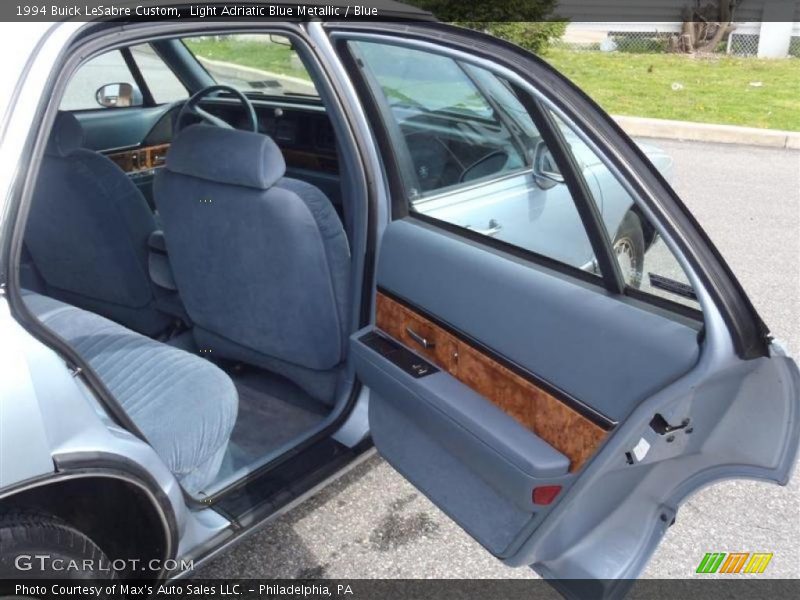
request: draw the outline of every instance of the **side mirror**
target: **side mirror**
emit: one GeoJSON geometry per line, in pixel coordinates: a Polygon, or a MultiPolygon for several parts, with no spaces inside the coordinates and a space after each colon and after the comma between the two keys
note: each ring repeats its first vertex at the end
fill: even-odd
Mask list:
{"type": "Polygon", "coordinates": [[[543,141],[539,141],[536,146],[534,153],[533,166],[533,173],[536,183],[541,189],[546,190],[556,186],[565,182],[563,175],[561,174],[549,149],[543,141]]]}
{"type": "Polygon", "coordinates": [[[97,89],[95,96],[97,102],[100,106],[108,108],[141,106],[143,103],[143,98],[139,88],[129,83],[119,82],[104,85],[97,89]]]}

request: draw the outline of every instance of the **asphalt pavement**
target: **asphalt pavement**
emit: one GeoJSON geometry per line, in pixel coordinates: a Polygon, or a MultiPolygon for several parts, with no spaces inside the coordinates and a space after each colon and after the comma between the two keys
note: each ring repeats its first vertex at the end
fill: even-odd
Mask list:
{"type": "MultiPolygon", "coordinates": [[[[377,456],[364,463],[333,484],[198,570],[198,577],[491,578],[536,577],[529,568],[509,568],[493,558],[377,456]]],[[[797,356],[800,352],[800,151],[658,140],[653,142],[675,158],[674,187],[729,262],[772,332],[797,356]]],[[[786,488],[754,481],[729,481],[705,489],[685,503],[645,572],[651,578],[691,578],[705,552],[774,552],[774,557],[762,577],[800,578],[800,474],[786,488]]]]}

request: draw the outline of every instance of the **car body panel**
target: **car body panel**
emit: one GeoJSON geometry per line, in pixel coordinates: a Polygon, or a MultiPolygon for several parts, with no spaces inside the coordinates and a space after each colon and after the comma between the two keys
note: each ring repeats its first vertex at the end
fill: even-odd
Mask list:
{"type": "Polygon", "coordinates": [[[415,209],[422,214],[478,232],[487,232],[495,239],[545,255],[579,268],[592,263],[593,253],[589,241],[584,232],[574,203],[565,185],[558,184],[545,190],[538,187],[530,170],[524,171],[439,195],[418,200],[415,204],[415,209]]]}
{"type": "Polygon", "coordinates": [[[0,356],[2,388],[0,399],[0,489],[22,481],[53,472],[54,467],[50,454],[50,447],[40,408],[35,372],[28,363],[31,357],[29,351],[19,349],[32,345],[32,338],[11,316],[8,305],[4,298],[0,298],[0,338],[3,342],[0,346],[0,356]]]}

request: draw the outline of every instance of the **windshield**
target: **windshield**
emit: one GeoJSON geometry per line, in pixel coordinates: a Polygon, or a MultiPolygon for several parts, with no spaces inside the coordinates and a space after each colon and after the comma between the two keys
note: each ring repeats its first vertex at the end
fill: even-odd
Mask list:
{"type": "Polygon", "coordinates": [[[248,94],[256,93],[271,96],[305,96],[318,98],[318,93],[305,66],[287,37],[269,34],[235,34],[231,35],[208,36],[184,38],[183,42],[216,83],[228,85],[248,94]]]}

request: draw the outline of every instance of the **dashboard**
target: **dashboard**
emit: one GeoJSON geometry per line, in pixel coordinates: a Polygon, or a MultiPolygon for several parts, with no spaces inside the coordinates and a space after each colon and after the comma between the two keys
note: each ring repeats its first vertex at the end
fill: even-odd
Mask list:
{"type": "MultiPolygon", "coordinates": [[[[324,110],[319,109],[299,108],[258,104],[254,104],[258,120],[259,131],[271,137],[282,150],[289,168],[308,169],[337,175],[339,168],[334,130],[324,110]]],[[[172,135],[172,123],[177,113],[177,107],[166,113],[147,134],[141,144],[134,148],[105,151],[106,155],[128,173],[134,173],[159,167],[164,164],[172,135]]],[[[247,121],[238,105],[210,101],[203,104],[203,108],[239,128],[247,129],[247,121]]]]}
{"type": "Polygon", "coordinates": [[[433,111],[425,113],[416,113],[404,119],[402,113],[398,115],[400,126],[421,191],[428,192],[479,179],[524,165],[524,157],[512,141],[504,127],[490,120],[467,117],[442,111],[433,111]]]}
{"type": "MultiPolygon", "coordinates": [[[[339,169],[335,135],[329,118],[322,108],[303,106],[294,107],[254,102],[259,131],[271,137],[283,152],[288,168],[311,170],[331,174],[338,174],[339,169]]],[[[203,104],[204,109],[238,127],[247,128],[247,120],[240,105],[211,101],[203,104]]]]}

